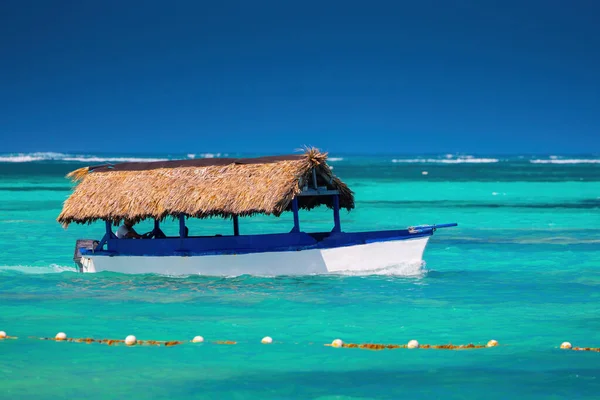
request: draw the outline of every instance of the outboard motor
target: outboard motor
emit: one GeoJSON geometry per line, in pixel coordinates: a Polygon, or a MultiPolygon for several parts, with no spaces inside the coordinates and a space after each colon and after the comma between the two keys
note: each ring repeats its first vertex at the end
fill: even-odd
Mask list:
{"type": "Polygon", "coordinates": [[[81,252],[82,249],[90,250],[94,251],[99,244],[99,240],[85,239],[78,239],[76,242],[75,250],[73,259],[78,268],[79,272],[83,272],[83,266],[81,262],[82,255],[81,252]]]}

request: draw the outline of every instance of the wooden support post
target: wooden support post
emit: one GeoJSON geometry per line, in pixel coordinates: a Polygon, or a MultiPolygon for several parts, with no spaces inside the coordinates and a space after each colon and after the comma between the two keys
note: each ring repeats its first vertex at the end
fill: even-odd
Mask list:
{"type": "Polygon", "coordinates": [[[299,212],[298,199],[296,196],[292,201],[292,207],[294,222],[294,227],[291,232],[296,232],[296,233],[300,232],[299,217],[299,212]]]}
{"type": "Polygon", "coordinates": [[[317,178],[316,170],[314,167],[312,170],[312,174],[313,186],[316,191],[318,189],[317,178]]]}
{"type": "Polygon", "coordinates": [[[117,238],[115,233],[113,233],[112,229],[112,225],[111,221],[105,221],[106,225],[106,235],[107,239],[115,239],[117,238]]]}
{"type": "Polygon", "coordinates": [[[234,236],[239,236],[239,224],[238,215],[234,215],[233,218],[233,226],[234,236]]]}
{"type": "Polygon", "coordinates": [[[160,227],[159,220],[155,218],[154,221],[154,227],[152,231],[152,234],[154,238],[161,237],[165,236],[164,235],[160,229],[160,227]]]}
{"type": "Polygon", "coordinates": [[[106,230],[105,234],[95,249],[95,251],[101,251],[104,246],[104,245],[108,243],[108,240],[114,237],[114,235],[112,231],[111,222],[107,220],[105,222],[105,226],[106,230]]]}
{"type": "Polygon", "coordinates": [[[333,205],[334,225],[333,232],[341,232],[340,214],[339,205],[339,194],[338,196],[337,194],[333,196],[333,205]]]}
{"type": "Polygon", "coordinates": [[[179,230],[180,238],[184,238],[186,237],[185,228],[186,228],[185,223],[185,216],[184,214],[180,214],[179,217],[179,230]]]}

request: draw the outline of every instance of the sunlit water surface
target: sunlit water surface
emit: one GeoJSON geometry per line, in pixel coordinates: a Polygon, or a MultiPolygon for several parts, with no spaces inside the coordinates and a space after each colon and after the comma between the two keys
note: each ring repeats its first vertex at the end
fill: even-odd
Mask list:
{"type": "MultiPolygon", "coordinates": [[[[349,231],[385,229],[428,223],[458,222],[460,227],[438,231],[427,248],[423,273],[404,277],[403,266],[372,276],[232,277],[169,276],[74,273],[72,261],[74,239],[101,237],[103,225],[61,227],[54,221],[72,186],[63,174],[82,165],[74,161],[0,162],[0,329],[20,339],[0,341],[0,398],[23,399],[78,397],[93,399],[118,398],[394,399],[403,398],[597,398],[600,388],[600,353],[558,350],[565,339],[579,346],[600,347],[600,163],[537,163],[527,159],[456,163],[392,161],[393,157],[348,157],[332,162],[335,172],[356,191],[357,210],[342,214],[342,229],[349,231]],[[431,344],[484,344],[491,339],[499,340],[500,347],[465,351],[337,349],[323,346],[337,337],[351,343],[405,343],[412,339],[431,344]],[[35,338],[53,336],[61,330],[69,336],[120,339],[132,333],[140,339],[189,341],[195,335],[203,335],[207,342],[166,347],[134,347],[42,341],[35,338]],[[275,339],[272,345],[261,345],[261,338],[268,335],[275,339]],[[216,345],[217,340],[232,340],[236,345],[216,345]]],[[[263,217],[240,220],[242,233],[287,232],[291,223],[290,215],[278,219],[263,217]]],[[[331,229],[331,211],[319,210],[301,213],[303,230],[331,229]]],[[[190,221],[190,231],[228,234],[232,228],[227,220],[190,221]]],[[[167,234],[177,232],[176,223],[166,223],[167,234]]],[[[138,229],[150,230],[149,222],[138,229]]]]}

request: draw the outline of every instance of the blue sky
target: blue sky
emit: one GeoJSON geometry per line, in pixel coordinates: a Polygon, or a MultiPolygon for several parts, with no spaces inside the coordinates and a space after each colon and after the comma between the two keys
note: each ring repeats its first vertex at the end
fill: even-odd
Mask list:
{"type": "Polygon", "coordinates": [[[169,1],[51,1],[3,0],[0,7],[0,152],[63,151],[92,153],[107,152],[193,152],[208,151],[289,152],[305,144],[337,152],[433,153],[438,152],[495,153],[585,153],[600,152],[600,2],[590,1],[347,1],[169,1]]]}

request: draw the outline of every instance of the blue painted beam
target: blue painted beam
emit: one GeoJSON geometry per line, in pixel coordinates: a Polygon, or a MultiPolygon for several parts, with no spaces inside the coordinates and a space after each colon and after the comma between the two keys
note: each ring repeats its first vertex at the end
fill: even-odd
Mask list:
{"type": "Polygon", "coordinates": [[[108,237],[111,238],[117,236],[112,232],[112,228],[111,221],[107,220],[106,219],[105,224],[106,232],[105,232],[108,237]]]}
{"type": "Polygon", "coordinates": [[[233,224],[234,236],[239,236],[239,222],[238,217],[239,216],[235,215],[233,217],[233,224]]]}
{"type": "Polygon", "coordinates": [[[294,228],[293,226],[292,232],[296,233],[300,232],[299,217],[299,211],[298,200],[296,196],[292,201],[292,207],[294,223],[294,228]]]}
{"type": "Polygon", "coordinates": [[[455,227],[459,225],[456,223],[447,223],[445,224],[426,225],[414,226],[408,228],[408,229],[410,233],[420,233],[424,231],[428,231],[429,230],[434,231],[439,228],[442,228],[455,227]]]}
{"type": "Polygon", "coordinates": [[[97,246],[95,250],[99,251],[102,250],[103,246],[107,243],[109,238],[108,235],[109,234],[105,234],[97,246]]]}
{"type": "Polygon", "coordinates": [[[166,236],[162,230],[160,228],[160,221],[156,219],[154,219],[154,227],[152,231],[152,235],[153,234],[155,238],[162,238],[166,237],[166,236]]]}
{"type": "Polygon", "coordinates": [[[339,194],[338,196],[337,194],[333,196],[333,207],[334,225],[333,232],[341,232],[340,212],[339,205],[339,194]]]}
{"type": "Polygon", "coordinates": [[[439,228],[455,227],[459,225],[456,223],[446,223],[444,224],[436,224],[432,226],[436,229],[439,228]]]}
{"type": "Polygon", "coordinates": [[[318,190],[311,189],[307,189],[297,194],[297,196],[322,196],[339,195],[339,191],[337,190],[317,189],[318,190]]]}
{"type": "Polygon", "coordinates": [[[180,238],[185,238],[186,235],[185,230],[186,226],[185,225],[185,216],[184,214],[180,214],[179,217],[179,232],[180,238]]]}
{"type": "Polygon", "coordinates": [[[106,219],[105,224],[105,234],[101,240],[96,248],[98,250],[102,250],[103,246],[108,243],[109,238],[110,239],[115,239],[116,235],[112,232],[112,226],[110,221],[106,219]]]}
{"type": "Polygon", "coordinates": [[[406,230],[343,233],[327,232],[311,234],[301,233],[294,233],[230,236],[190,237],[182,239],[177,237],[158,239],[108,239],[110,251],[96,251],[95,255],[117,256],[121,255],[138,256],[164,256],[238,254],[287,251],[294,251],[314,249],[326,249],[395,240],[406,240],[433,235],[433,228],[416,233],[412,233],[406,230]]]}

